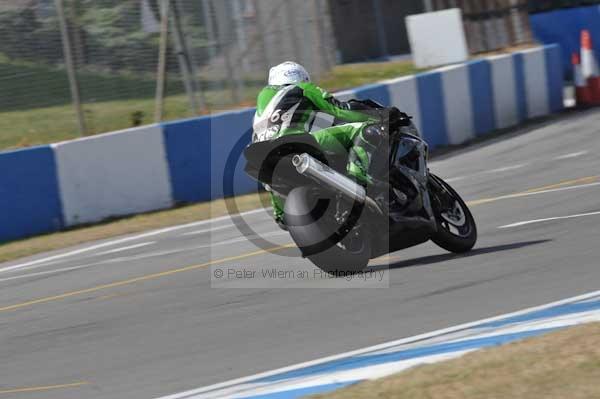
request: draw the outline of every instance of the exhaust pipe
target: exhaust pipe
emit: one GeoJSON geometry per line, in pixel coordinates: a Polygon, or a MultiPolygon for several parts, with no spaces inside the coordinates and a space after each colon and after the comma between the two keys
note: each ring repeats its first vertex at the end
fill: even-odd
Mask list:
{"type": "Polygon", "coordinates": [[[364,204],[381,214],[384,213],[374,200],[367,196],[365,188],[351,179],[338,172],[306,153],[293,156],[292,163],[298,173],[310,178],[315,181],[342,193],[348,199],[361,204],[364,204]]]}

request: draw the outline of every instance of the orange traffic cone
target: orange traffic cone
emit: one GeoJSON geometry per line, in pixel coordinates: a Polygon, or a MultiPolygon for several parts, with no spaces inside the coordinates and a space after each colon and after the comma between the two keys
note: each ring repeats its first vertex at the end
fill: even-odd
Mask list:
{"type": "Polygon", "coordinates": [[[572,62],[574,70],[575,91],[576,105],[579,106],[588,106],[592,104],[592,98],[590,89],[588,83],[583,74],[580,56],[576,53],[572,53],[572,62]]]}
{"type": "Polygon", "coordinates": [[[589,89],[591,98],[591,103],[595,105],[600,105],[600,72],[594,52],[591,36],[589,30],[583,30],[581,33],[581,66],[583,77],[587,82],[587,85],[589,89]]]}

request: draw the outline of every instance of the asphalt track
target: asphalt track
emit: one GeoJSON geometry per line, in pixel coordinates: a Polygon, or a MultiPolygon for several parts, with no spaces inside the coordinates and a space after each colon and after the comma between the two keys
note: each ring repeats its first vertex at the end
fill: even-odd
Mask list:
{"type": "MultiPolygon", "coordinates": [[[[274,267],[308,268],[304,259],[279,256],[296,250],[280,247],[272,254],[258,249],[241,236],[228,219],[182,227],[142,236],[101,242],[0,265],[0,398],[153,398],[491,316],[598,290],[600,281],[600,165],[600,111],[587,111],[560,116],[515,132],[438,157],[430,166],[434,172],[450,180],[453,186],[470,202],[479,227],[480,238],[476,250],[465,256],[453,256],[429,243],[373,262],[374,266],[390,263],[389,288],[327,289],[328,281],[318,281],[315,288],[301,288],[302,280],[283,287],[277,282],[261,282],[263,288],[223,289],[210,287],[213,268],[257,270],[274,267]]],[[[262,211],[244,216],[247,222],[277,245],[290,243],[262,211]]]]}

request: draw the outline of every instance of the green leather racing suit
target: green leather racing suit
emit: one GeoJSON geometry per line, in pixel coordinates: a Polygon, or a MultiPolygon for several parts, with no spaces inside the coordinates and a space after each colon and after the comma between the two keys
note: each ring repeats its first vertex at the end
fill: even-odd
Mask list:
{"type": "MultiPolygon", "coordinates": [[[[253,142],[271,140],[288,134],[303,134],[310,132],[318,112],[329,114],[335,118],[335,125],[312,133],[317,142],[324,150],[338,154],[349,154],[349,160],[346,171],[358,181],[365,185],[371,182],[371,178],[368,173],[371,155],[375,146],[362,134],[367,127],[379,122],[378,118],[368,114],[351,110],[348,103],[340,102],[327,92],[312,83],[299,83],[294,85],[274,86],[265,86],[258,95],[256,112],[253,125],[253,142]]],[[[279,222],[283,222],[283,212],[284,204],[283,199],[271,192],[271,200],[274,211],[274,217],[279,222]]]]}

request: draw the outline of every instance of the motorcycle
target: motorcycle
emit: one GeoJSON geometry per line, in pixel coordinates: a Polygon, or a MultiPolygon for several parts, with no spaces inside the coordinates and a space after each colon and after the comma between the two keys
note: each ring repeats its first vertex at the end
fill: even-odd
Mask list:
{"type": "MultiPolygon", "coordinates": [[[[427,165],[428,147],[408,117],[402,123],[389,124],[388,143],[379,147],[372,161],[370,173],[383,183],[375,187],[365,187],[346,175],[347,155],[325,153],[310,134],[287,135],[273,140],[255,141],[244,150],[246,161],[246,173],[285,200],[285,226],[304,257],[327,273],[354,273],[364,270],[370,260],[386,254],[422,244],[430,240],[448,252],[461,253],[470,251],[477,241],[477,227],[470,210],[458,193],[445,181],[429,171],[427,165]]],[[[383,106],[371,100],[350,100],[351,109],[379,112],[386,110],[383,106]]]]}

